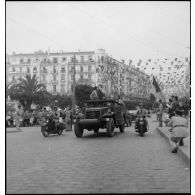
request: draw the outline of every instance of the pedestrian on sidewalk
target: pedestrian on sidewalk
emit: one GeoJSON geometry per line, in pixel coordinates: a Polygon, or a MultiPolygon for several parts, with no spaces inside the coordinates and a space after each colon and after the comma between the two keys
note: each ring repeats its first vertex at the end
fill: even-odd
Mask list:
{"type": "Polygon", "coordinates": [[[16,128],[17,130],[21,130],[20,127],[20,122],[22,118],[21,119],[23,112],[23,111],[20,104],[19,106],[18,104],[18,109],[16,111],[15,120],[16,124],[16,128]]]}
{"type": "Polygon", "coordinates": [[[182,116],[183,113],[182,112],[180,109],[176,109],[175,112],[175,116],[172,117],[168,124],[168,126],[172,127],[170,131],[171,132],[170,143],[172,147],[172,153],[176,153],[178,149],[178,146],[183,146],[184,144],[183,139],[189,136],[188,129],[188,120],[183,117],[182,116]]]}
{"type": "Polygon", "coordinates": [[[158,110],[159,116],[159,127],[162,127],[162,122],[163,110],[163,106],[161,98],[159,101],[159,106],[158,110]]]}

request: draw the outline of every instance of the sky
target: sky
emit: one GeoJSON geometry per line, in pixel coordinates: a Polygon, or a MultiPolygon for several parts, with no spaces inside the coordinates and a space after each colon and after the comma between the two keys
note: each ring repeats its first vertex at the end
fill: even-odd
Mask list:
{"type": "Polygon", "coordinates": [[[92,2],[88,1],[84,2],[74,2],[68,1],[60,2],[16,2],[6,2],[6,53],[11,54],[13,51],[17,53],[31,53],[40,49],[44,51],[49,50],[55,52],[62,50],[66,52],[73,51],[95,51],[101,48],[105,49],[109,55],[119,60],[124,59],[127,64],[130,59],[136,59],[170,57],[189,57],[190,53],[190,2],[186,1],[161,2],[157,1],[139,2],[116,1],[110,2],[92,2]]]}

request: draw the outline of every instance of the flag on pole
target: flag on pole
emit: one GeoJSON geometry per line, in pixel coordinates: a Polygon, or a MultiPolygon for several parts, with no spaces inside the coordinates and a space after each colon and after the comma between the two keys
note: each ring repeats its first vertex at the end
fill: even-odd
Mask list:
{"type": "Polygon", "coordinates": [[[157,93],[161,91],[157,82],[156,81],[156,80],[153,75],[153,84],[155,88],[156,92],[157,93]]]}

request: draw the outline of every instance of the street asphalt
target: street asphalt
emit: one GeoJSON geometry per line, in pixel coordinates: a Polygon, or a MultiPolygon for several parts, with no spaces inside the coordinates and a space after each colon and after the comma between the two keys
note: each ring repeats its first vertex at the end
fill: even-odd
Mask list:
{"type": "Polygon", "coordinates": [[[61,136],[55,135],[51,135],[47,138],[43,137],[39,127],[32,127],[22,128],[22,131],[13,133],[6,133],[6,193],[23,194],[60,193],[190,193],[190,171],[185,162],[177,155],[170,152],[169,146],[156,129],[158,124],[152,121],[155,119],[149,118],[150,131],[146,133],[144,137],[140,137],[134,130],[134,125],[125,129],[125,133],[121,133],[116,128],[114,137],[107,137],[104,129],[98,134],[85,130],[82,138],[76,138],[74,131],[64,132],[61,136]]]}

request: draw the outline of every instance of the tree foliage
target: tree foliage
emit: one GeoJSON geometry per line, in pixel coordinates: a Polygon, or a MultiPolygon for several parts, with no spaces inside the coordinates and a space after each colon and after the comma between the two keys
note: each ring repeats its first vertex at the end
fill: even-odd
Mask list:
{"type": "Polygon", "coordinates": [[[153,104],[156,100],[156,98],[154,94],[152,93],[150,93],[150,100],[153,104]]]}
{"type": "Polygon", "coordinates": [[[93,90],[93,87],[89,85],[76,85],[75,92],[76,100],[76,104],[81,107],[83,107],[87,100],[90,100],[90,95],[93,90]]]}
{"type": "Polygon", "coordinates": [[[39,104],[40,102],[40,100],[45,101],[44,98],[44,94],[46,94],[47,93],[44,85],[38,83],[36,75],[34,75],[31,77],[30,75],[26,75],[25,78],[20,78],[18,84],[13,84],[9,89],[8,95],[9,94],[11,99],[19,101],[25,109],[30,110],[31,108],[31,104],[34,103],[39,104]]]}
{"type": "Polygon", "coordinates": [[[54,106],[54,105],[56,106],[62,109],[63,109],[68,106],[71,106],[72,104],[72,97],[69,95],[62,94],[64,95],[62,95],[58,94],[54,96],[53,95],[53,100],[51,104],[49,105],[54,106]]]}

